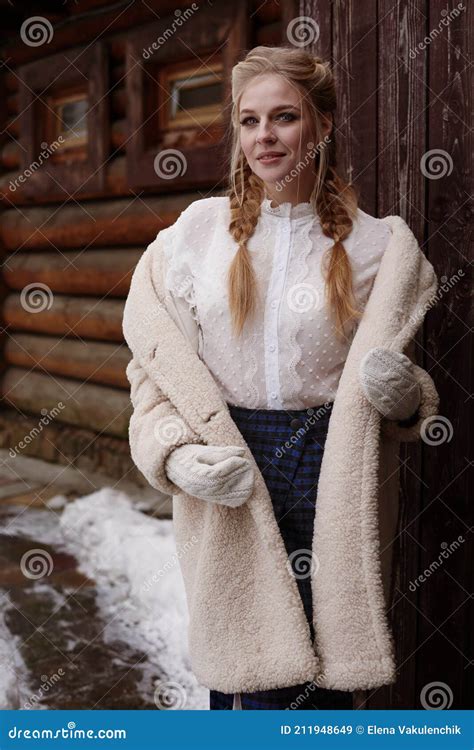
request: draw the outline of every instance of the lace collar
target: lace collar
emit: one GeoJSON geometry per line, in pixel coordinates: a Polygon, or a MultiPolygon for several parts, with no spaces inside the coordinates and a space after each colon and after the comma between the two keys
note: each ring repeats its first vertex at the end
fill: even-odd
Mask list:
{"type": "Polygon", "coordinates": [[[279,217],[294,219],[301,218],[314,218],[315,214],[311,202],[303,202],[293,205],[289,202],[285,202],[281,203],[275,207],[271,207],[271,199],[267,198],[264,198],[261,205],[262,213],[279,217]]]}

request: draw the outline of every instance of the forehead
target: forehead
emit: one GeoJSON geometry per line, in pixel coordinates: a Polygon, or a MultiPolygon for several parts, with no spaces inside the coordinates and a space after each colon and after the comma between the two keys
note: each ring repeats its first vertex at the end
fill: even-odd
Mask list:
{"type": "Polygon", "coordinates": [[[275,107],[281,105],[291,105],[300,108],[302,96],[298,89],[284,77],[278,74],[265,74],[254,79],[247,85],[241,97],[239,110],[248,109],[257,112],[271,111],[275,107]]]}

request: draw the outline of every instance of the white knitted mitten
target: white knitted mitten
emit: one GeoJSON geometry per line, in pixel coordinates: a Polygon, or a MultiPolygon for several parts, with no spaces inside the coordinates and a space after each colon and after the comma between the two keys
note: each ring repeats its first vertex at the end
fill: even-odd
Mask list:
{"type": "Polygon", "coordinates": [[[421,397],[420,386],[414,374],[412,361],[404,354],[381,347],[377,347],[368,351],[360,363],[359,375],[362,388],[367,399],[382,415],[392,420],[404,420],[411,416],[418,408],[421,397]]]}
{"type": "Polygon", "coordinates": [[[251,495],[254,483],[254,469],[248,459],[244,458],[245,448],[238,446],[211,446],[199,444],[187,444],[174,449],[168,457],[165,463],[165,471],[170,480],[190,495],[212,502],[232,507],[236,507],[244,503],[251,495]]]}

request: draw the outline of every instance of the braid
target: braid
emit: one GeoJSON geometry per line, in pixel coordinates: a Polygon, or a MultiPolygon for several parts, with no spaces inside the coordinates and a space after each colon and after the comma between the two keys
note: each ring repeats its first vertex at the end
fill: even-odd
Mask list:
{"type": "Polygon", "coordinates": [[[346,183],[336,172],[332,165],[328,165],[317,201],[317,209],[323,233],[334,240],[334,245],[327,250],[323,258],[322,266],[326,282],[325,289],[327,303],[335,321],[337,335],[345,341],[344,325],[348,319],[360,318],[362,314],[356,306],[353,289],[351,264],[343,243],[352,230],[353,226],[353,221],[350,214],[351,199],[354,193],[353,188],[346,183]]]}
{"type": "Polygon", "coordinates": [[[230,266],[228,280],[228,286],[230,306],[234,331],[237,335],[241,334],[246,318],[254,313],[255,309],[256,283],[255,274],[247,244],[248,240],[253,234],[257,225],[260,214],[260,207],[263,195],[262,181],[251,170],[246,161],[236,173],[235,187],[229,192],[230,214],[229,232],[238,245],[238,250],[230,266]]]}

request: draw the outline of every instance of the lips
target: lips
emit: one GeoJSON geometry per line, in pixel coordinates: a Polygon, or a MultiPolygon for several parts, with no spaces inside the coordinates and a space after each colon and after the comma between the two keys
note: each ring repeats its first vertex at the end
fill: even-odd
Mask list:
{"type": "Polygon", "coordinates": [[[286,154],[284,154],[280,152],[267,152],[265,153],[260,155],[256,158],[259,160],[263,158],[268,158],[284,156],[286,154]]]}

